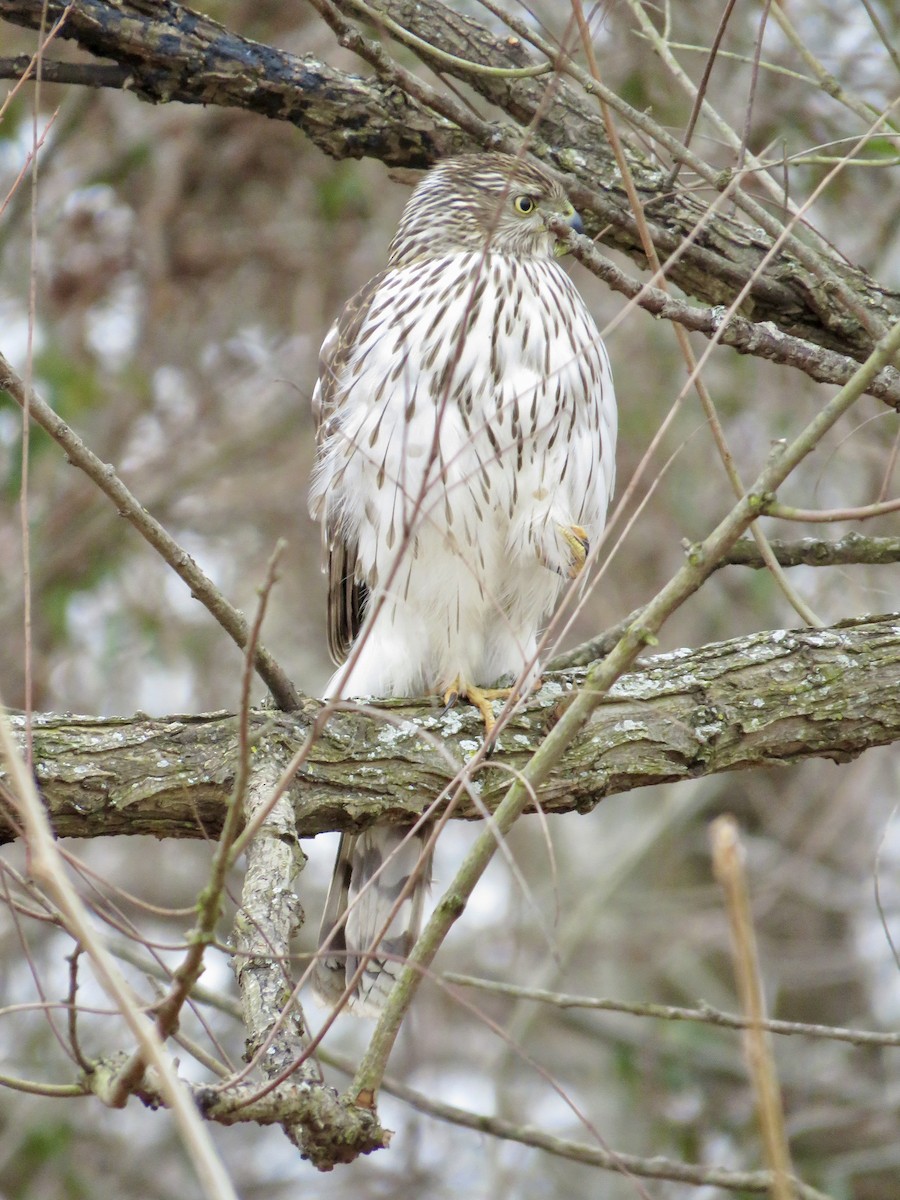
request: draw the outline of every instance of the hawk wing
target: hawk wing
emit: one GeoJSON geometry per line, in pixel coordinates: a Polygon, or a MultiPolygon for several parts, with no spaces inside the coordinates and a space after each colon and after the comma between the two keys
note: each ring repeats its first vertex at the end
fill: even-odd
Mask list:
{"type": "MultiPolygon", "coordinates": [[[[357,576],[357,543],[345,537],[338,520],[328,514],[326,499],[330,482],[325,480],[315,503],[313,517],[321,517],[324,510],[324,535],[328,553],[327,642],[332,660],[338,665],[344,662],[364,619],[368,594],[366,583],[357,576]]],[[[382,270],[348,301],[326,336],[319,354],[319,375],[312,399],[318,449],[334,431],[348,393],[346,370],[355,350],[358,336],[367,316],[371,302],[388,270],[382,270]]]]}

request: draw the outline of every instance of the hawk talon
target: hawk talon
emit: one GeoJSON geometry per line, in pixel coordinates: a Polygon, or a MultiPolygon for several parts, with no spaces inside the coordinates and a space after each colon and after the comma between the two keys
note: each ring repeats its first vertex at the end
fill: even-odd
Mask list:
{"type": "Polygon", "coordinates": [[[590,549],[590,542],[587,532],[580,525],[559,526],[560,534],[571,550],[572,558],[568,574],[571,579],[577,578],[584,568],[590,549]]]}
{"type": "Polygon", "coordinates": [[[507,700],[515,689],[511,687],[499,688],[481,688],[474,685],[463,684],[458,680],[442,694],[445,705],[442,716],[451,709],[461,697],[479,710],[485,726],[485,733],[488,738],[497,724],[492,707],[492,700],[507,700]]]}

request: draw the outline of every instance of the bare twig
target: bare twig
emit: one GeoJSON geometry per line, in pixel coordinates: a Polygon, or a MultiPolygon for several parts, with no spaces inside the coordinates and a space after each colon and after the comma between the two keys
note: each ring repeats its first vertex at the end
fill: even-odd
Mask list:
{"type": "Polygon", "coordinates": [[[361,0],[350,0],[353,7],[369,20],[391,33],[402,43],[442,64],[476,75],[484,75],[498,79],[525,79],[547,74],[554,69],[552,62],[518,68],[496,67],[469,60],[442,50],[438,45],[430,43],[404,27],[379,8],[373,7],[361,0]]]}
{"type": "Polygon", "coordinates": [[[50,1098],[69,1098],[82,1097],[90,1093],[90,1088],[81,1083],[61,1084],[45,1083],[0,1073],[0,1087],[32,1095],[50,1098]]]}
{"type": "Polygon", "coordinates": [[[900,971],[900,950],[892,934],[881,896],[881,857],[888,831],[892,822],[897,815],[898,805],[895,805],[882,831],[876,851],[873,869],[874,896],[881,926],[896,966],[900,971]]]}
{"type": "MultiPolygon", "coordinates": [[[[689,146],[701,111],[704,103],[712,71],[718,56],[719,49],[734,7],[735,0],[726,0],[725,7],[721,15],[703,67],[703,71],[694,96],[690,116],[682,140],[685,147],[689,146]]],[[[666,181],[666,188],[671,189],[675,183],[682,164],[676,161],[666,181]]]]}
{"type": "Polygon", "coordinates": [[[42,12],[39,28],[40,34],[38,48],[34,55],[21,55],[15,60],[0,60],[0,62],[16,62],[19,68],[6,77],[16,78],[16,84],[3,99],[0,109],[0,118],[2,118],[8,107],[22,86],[31,79],[35,78],[38,67],[43,78],[48,79],[46,61],[44,56],[47,46],[56,38],[74,6],[68,3],[45,36],[43,32],[45,18],[42,12]]]}
{"type": "Polygon", "coordinates": [[[863,506],[824,510],[806,509],[782,504],[774,500],[763,507],[765,515],[775,518],[801,523],[832,523],[844,521],[861,521],[886,515],[900,510],[900,497],[889,501],[878,502],[863,506]]]}
{"type": "MultiPolygon", "coordinates": [[[[100,88],[123,88],[127,86],[130,74],[126,68],[117,65],[62,62],[43,58],[41,72],[43,80],[48,83],[73,85],[100,88]]],[[[0,57],[0,79],[16,79],[23,83],[30,79],[30,69],[34,60],[27,54],[11,57],[0,57]]]]}
{"type": "Polygon", "coordinates": [[[792,22],[781,4],[777,3],[772,6],[772,13],[781,30],[813,75],[822,91],[852,112],[865,123],[869,123],[879,110],[848,90],[821,62],[812,52],[804,39],[792,22]]]}
{"type": "MultiPolygon", "coordinates": [[[[741,133],[741,142],[737,158],[737,171],[743,171],[748,149],[753,116],[754,102],[756,97],[758,84],[763,42],[770,8],[771,0],[763,0],[763,9],[758,30],[755,41],[749,93],[743,127],[741,133]]],[[[785,186],[785,208],[790,209],[787,188],[785,186]]]]}
{"type": "Polygon", "coordinates": [[[90,1065],[82,1051],[78,1034],[77,1023],[78,1011],[76,1001],[78,986],[78,963],[82,950],[81,945],[76,945],[72,952],[68,957],[70,967],[69,974],[69,994],[67,1000],[68,1008],[69,1040],[72,1053],[76,1061],[83,1071],[89,1071],[90,1065]]]}
{"type": "MultiPolygon", "coordinates": [[[[576,238],[571,243],[572,254],[590,271],[614,290],[634,301],[654,316],[679,323],[689,330],[700,333],[738,351],[796,368],[821,383],[845,384],[859,365],[856,360],[782,332],[770,322],[754,322],[735,312],[727,317],[724,306],[702,308],[671,296],[663,289],[640,281],[624,272],[597,249],[588,238],[576,238]]],[[[866,391],[900,410],[900,372],[892,365],[888,365],[872,381],[866,391]]]]}
{"type": "MultiPolygon", "coordinates": [[[[647,1002],[632,1002],[555,992],[450,972],[445,972],[441,978],[447,983],[481,990],[563,1009],[575,1008],[618,1013],[657,1020],[694,1022],[735,1030],[745,1030],[752,1024],[749,1017],[721,1011],[702,1002],[698,1009],[647,1002]]],[[[900,1047],[900,1033],[850,1029],[827,1025],[803,1023],[763,1018],[762,1029],[775,1034],[838,1041],[860,1046],[900,1047]]]]}
{"type": "MultiPolygon", "coordinates": [[[[843,565],[884,565],[900,562],[900,537],[867,537],[853,531],[836,541],[808,538],[793,542],[771,539],[769,545],[783,567],[807,566],[821,567],[843,565]]],[[[744,540],[736,543],[720,562],[719,567],[736,565],[759,569],[767,565],[752,542],[744,540]]],[[[685,549],[690,553],[690,546],[686,544],[685,549]]]]}
{"type": "MultiPolygon", "coordinates": [[[[702,377],[701,369],[706,356],[698,363],[685,329],[677,323],[674,327],[676,339],[688,370],[688,381],[695,389],[719,455],[735,496],[740,499],[745,491],[732,456],[711,395],[702,377]]],[[[659,277],[663,290],[669,290],[643,210],[636,186],[609,107],[603,96],[599,94],[598,99],[607,135],[619,168],[644,251],[655,276],[659,277]]],[[[766,536],[755,520],[750,526],[750,531],[778,587],[806,624],[820,626],[824,624],[801,598],[784,575],[769,548],[766,536]]],[[[570,0],[577,20],[590,72],[596,83],[602,84],[581,0],[570,0]]],[[[723,33],[732,8],[729,2],[721,19],[720,29],[723,33]]],[[[733,302],[732,309],[736,311],[743,293],[733,302]]],[[[702,104],[702,88],[698,95],[702,104]]],[[[780,243],[776,240],[773,251],[780,243]]]]}
{"type": "Polygon", "coordinates": [[[892,38],[881,19],[871,0],[862,0],[863,6],[879,38],[890,57],[896,69],[900,74],[900,55],[892,38]]]}
{"type": "MultiPolygon", "coordinates": [[[[214,852],[208,879],[198,897],[196,925],[187,936],[189,950],[173,975],[173,984],[167,996],[155,1006],[157,1032],[163,1042],[178,1028],[180,1013],[202,971],[205,952],[214,940],[228,871],[233,863],[233,847],[243,819],[243,800],[250,772],[250,754],[248,738],[251,669],[269,597],[275,581],[278,562],[284,549],[284,542],[279,542],[269,561],[256,612],[247,643],[238,717],[239,742],[241,750],[236,778],[228,803],[221,833],[214,852]]],[[[144,1076],[145,1060],[143,1052],[138,1050],[123,1068],[118,1078],[111,1086],[114,1103],[124,1104],[129,1093],[135,1089],[144,1076]]]]}

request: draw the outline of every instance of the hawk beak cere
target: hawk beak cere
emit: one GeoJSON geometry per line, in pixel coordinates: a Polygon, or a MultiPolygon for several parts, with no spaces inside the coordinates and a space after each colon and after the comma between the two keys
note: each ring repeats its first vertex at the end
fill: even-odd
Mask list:
{"type": "MultiPolygon", "coordinates": [[[[583,222],[578,212],[571,208],[569,212],[558,214],[565,220],[567,224],[576,234],[584,234],[584,227],[583,222]]],[[[569,252],[567,247],[558,241],[554,248],[554,252],[557,257],[561,257],[569,252]]]]}

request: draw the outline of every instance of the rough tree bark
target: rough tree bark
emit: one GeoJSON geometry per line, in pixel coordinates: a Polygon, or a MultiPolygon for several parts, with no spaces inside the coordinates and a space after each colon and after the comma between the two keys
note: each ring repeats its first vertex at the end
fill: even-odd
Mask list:
{"type": "MultiPolygon", "coordinates": [[[[828,629],[766,632],[693,650],[676,651],[645,660],[640,671],[623,676],[538,795],[545,812],[588,811],[606,796],[641,786],[817,756],[843,761],[900,737],[900,614],[853,620],[828,629]]],[[[109,718],[39,715],[33,719],[34,767],[56,831],[60,836],[85,837],[116,834],[150,834],[161,837],[217,836],[235,777],[239,750],[235,714],[218,713],[195,716],[109,718]]],[[[411,701],[389,701],[365,711],[337,711],[317,733],[290,790],[300,837],[337,829],[356,829],[375,821],[410,821],[432,803],[480,744],[481,718],[465,707],[442,714],[411,701]]],[[[553,674],[505,728],[491,762],[499,768],[521,768],[539,746],[565,698],[585,675],[577,671],[553,674]]],[[[323,706],[310,699],[298,713],[254,712],[250,726],[255,752],[283,768],[305,742],[323,706]]],[[[508,788],[508,771],[487,767],[478,772],[478,803],[492,809],[508,788]]],[[[455,813],[463,819],[480,815],[470,800],[455,813]]],[[[23,732],[25,718],[15,717],[16,730],[23,732]]]]}

